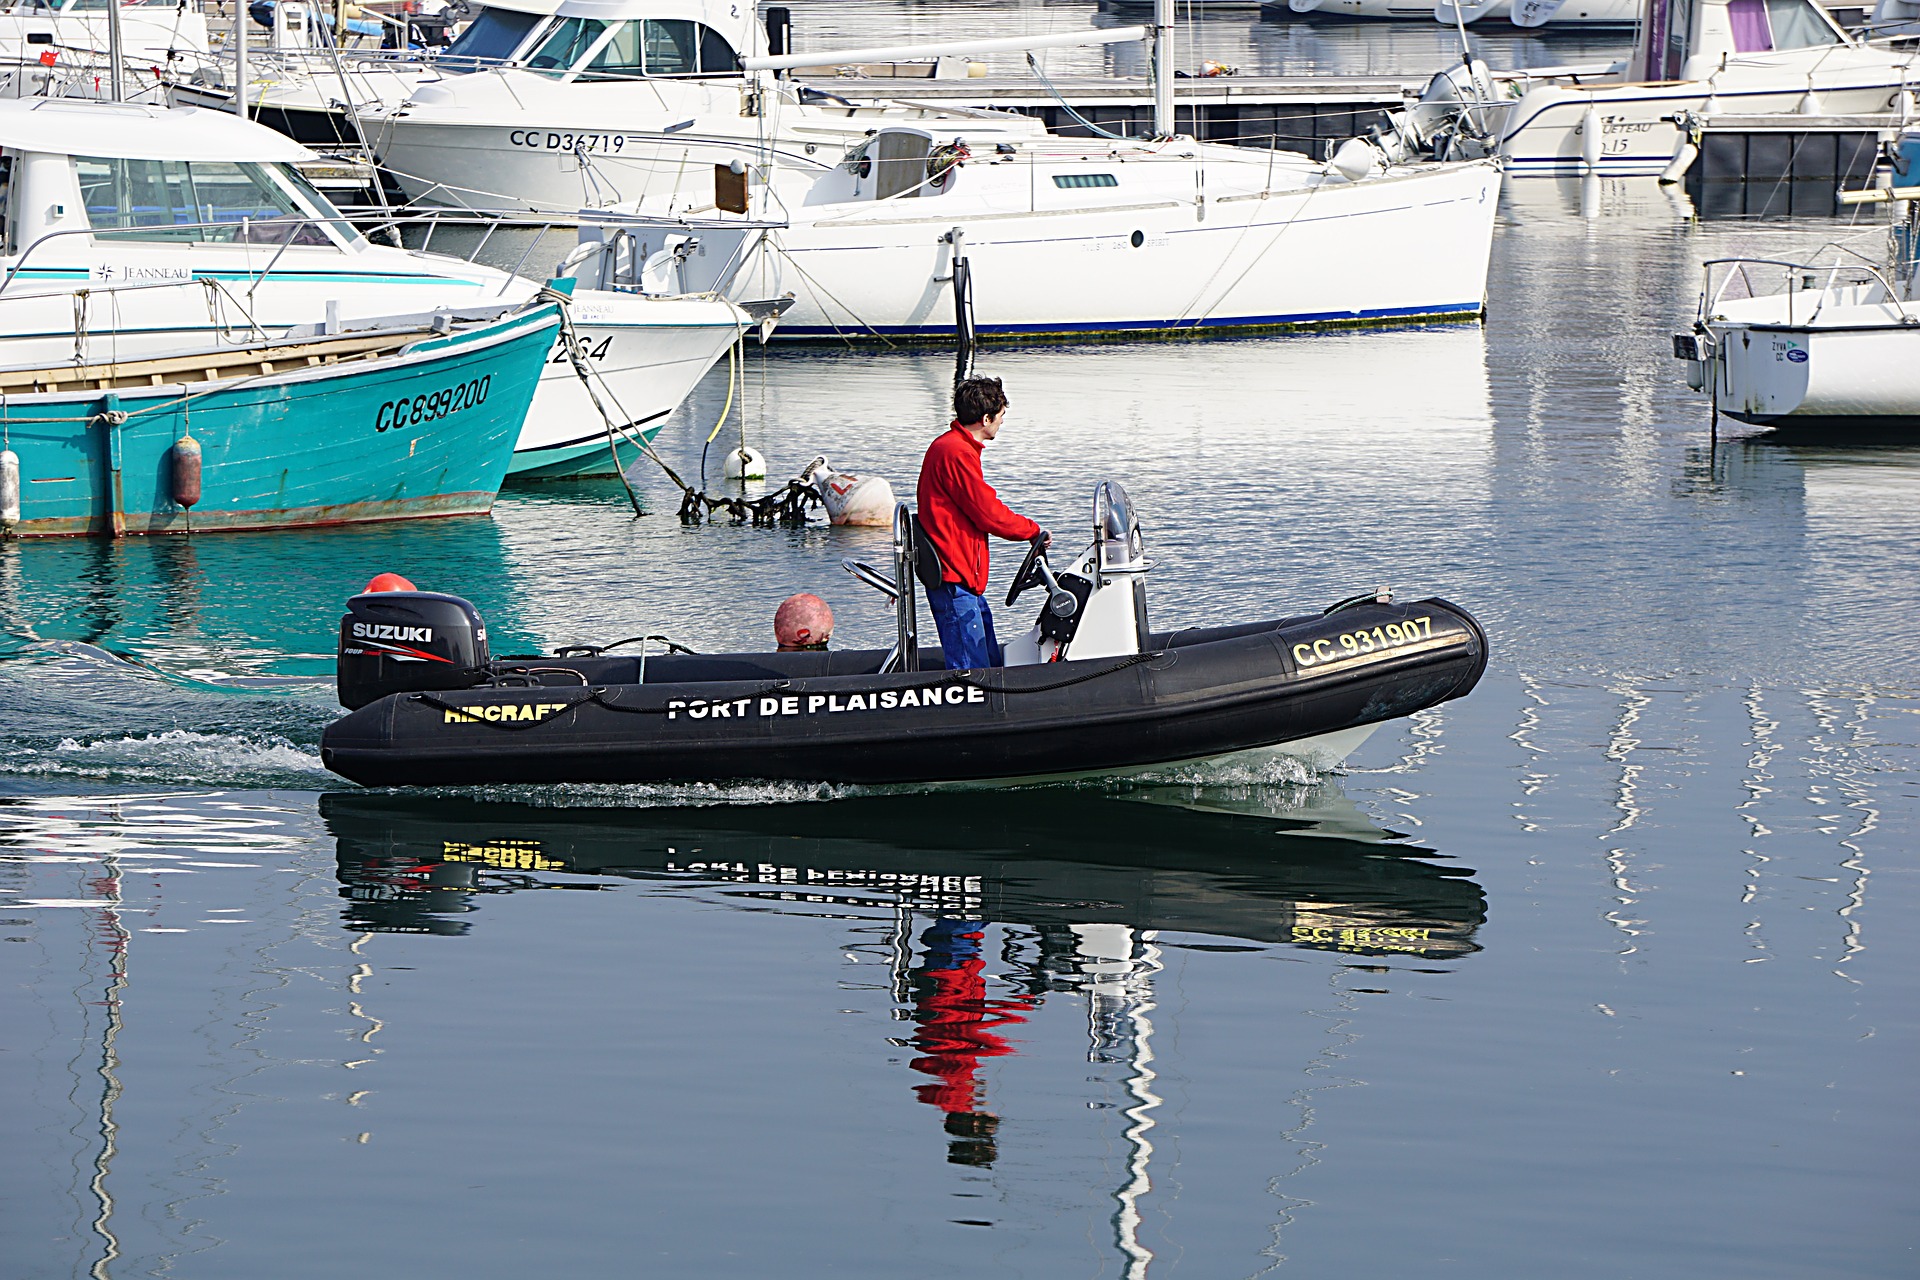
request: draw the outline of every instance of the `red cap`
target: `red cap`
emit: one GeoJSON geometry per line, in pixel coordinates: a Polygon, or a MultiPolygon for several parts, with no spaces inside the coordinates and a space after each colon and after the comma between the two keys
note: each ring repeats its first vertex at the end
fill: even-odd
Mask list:
{"type": "Polygon", "coordinates": [[[775,618],[776,642],[782,646],[820,645],[830,640],[833,625],[833,615],[830,606],[818,596],[801,592],[790,597],[779,606],[775,618]]]}
{"type": "Polygon", "coordinates": [[[419,590],[412,582],[400,575],[389,572],[383,572],[372,578],[364,589],[364,593],[370,593],[400,591],[414,591],[419,590]]]}

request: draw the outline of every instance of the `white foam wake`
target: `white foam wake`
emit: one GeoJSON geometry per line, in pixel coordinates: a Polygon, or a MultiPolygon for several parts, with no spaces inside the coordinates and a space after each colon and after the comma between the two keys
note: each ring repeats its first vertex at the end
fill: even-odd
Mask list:
{"type": "Polygon", "coordinates": [[[239,782],[310,786],[315,780],[330,777],[317,755],[280,736],[194,732],[177,730],[84,740],[68,737],[51,747],[15,745],[9,759],[0,762],[0,773],[36,776],[71,776],[102,779],[139,779],[187,785],[229,785],[239,782]]]}

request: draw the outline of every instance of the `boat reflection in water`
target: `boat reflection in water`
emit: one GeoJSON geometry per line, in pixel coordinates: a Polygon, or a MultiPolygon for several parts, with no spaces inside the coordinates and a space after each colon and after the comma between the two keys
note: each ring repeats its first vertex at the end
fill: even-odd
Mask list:
{"type": "Polygon", "coordinates": [[[463,935],[486,897],[536,889],[604,887],[578,876],[705,882],[716,901],[758,911],[835,912],[883,926],[898,1017],[918,1025],[906,1039],[916,1097],[942,1113],[951,1163],[990,1168],[997,1158],[998,1117],[986,1099],[982,1063],[1018,1052],[1011,1035],[1056,993],[1085,1000],[1091,1061],[1119,1064],[1126,1074],[1130,1182],[1117,1193],[1116,1242],[1138,1264],[1134,1203],[1145,1190],[1152,1118],[1152,984],[1164,945],[1250,950],[1209,939],[1446,961],[1475,953],[1486,897],[1467,869],[1421,860],[1434,854],[1377,829],[1333,787],[1287,790],[1284,808],[1212,798],[1197,808],[1192,787],[1141,788],[1118,794],[1057,788],[998,792],[988,805],[975,793],[872,796],[803,804],[638,808],[572,808],[344,793],[322,795],[322,814],[335,839],[347,929],[463,935]]]}

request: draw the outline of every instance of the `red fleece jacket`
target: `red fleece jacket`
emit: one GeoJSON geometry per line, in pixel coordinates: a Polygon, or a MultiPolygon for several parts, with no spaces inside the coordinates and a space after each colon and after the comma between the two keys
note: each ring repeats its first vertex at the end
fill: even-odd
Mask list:
{"type": "Polygon", "coordinates": [[[920,473],[917,491],[919,520],[942,560],[943,581],[958,583],[974,594],[984,594],[989,566],[988,533],[1012,541],[1031,540],[1041,528],[1033,521],[1010,510],[984,480],[981,462],[983,445],[956,422],[927,448],[920,473]]]}

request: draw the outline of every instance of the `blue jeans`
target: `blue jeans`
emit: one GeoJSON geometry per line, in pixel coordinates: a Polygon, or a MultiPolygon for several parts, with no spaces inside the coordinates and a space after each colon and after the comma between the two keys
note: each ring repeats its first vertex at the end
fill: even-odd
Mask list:
{"type": "Polygon", "coordinates": [[[927,590],[927,598],[942,645],[946,668],[951,670],[996,667],[1002,665],[1002,652],[995,635],[991,612],[984,598],[955,583],[943,583],[940,587],[927,590]]]}

